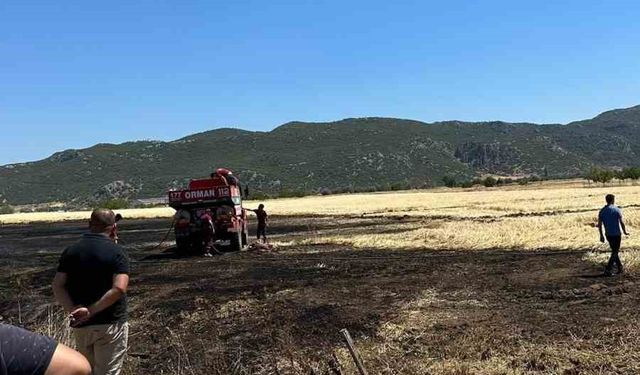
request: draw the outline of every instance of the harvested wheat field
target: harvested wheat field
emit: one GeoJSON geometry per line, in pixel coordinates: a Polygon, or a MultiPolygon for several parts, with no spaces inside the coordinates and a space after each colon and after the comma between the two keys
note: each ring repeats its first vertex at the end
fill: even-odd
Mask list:
{"type": "MultiPolygon", "coordinates": [[[[229,253],[211,258],[175,256],[171,239],[157,247],[169,228],[171,218],[125,219],[122,223],[120,236],[133,264],[130,297],[131,338],[126,374],[357,374],[339,331],[348,328],[370,374],[640,374],[639,256],[640,240],[633,233],[640,227],[640,188],[635,186],[587,187],[575,183],[530,186],[525,189],[445,190],[331,196],[265,201],[271,219],[269,233],[277,251],[229,253]],[[622,259],[628,270],[623,276],[601,277],[608,250],[599,242],[594,220],[606,193],[616,194],[632,236],[623,240],[622,259]]],[[[59,253],[82,233],[85,221],[4,224],[0,229],[0,313],[2,319],[50,334],[64,341],[72,340],[60,309],[52,304],[50,286],[59,253]]]]}

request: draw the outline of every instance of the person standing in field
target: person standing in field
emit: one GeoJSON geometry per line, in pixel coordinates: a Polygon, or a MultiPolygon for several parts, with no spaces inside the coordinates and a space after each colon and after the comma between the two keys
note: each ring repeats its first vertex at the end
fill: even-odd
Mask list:
{"type": "Polygon", "coordinates": [[[93,375],[117,375],[121,373],[127,349],[129,326],[127,320],[127,300],[126,295],[129,282],[129,262],[123,249],[108,237],[116,221],[114,213],[108,209],[97,209],[92,212],[89,224],[90,232],[85,234],[81,240],[64,250],[60,258],[57,272],[53,281],[53,289],[56,300],[68,312],[76,341],[77,350],[87,358],[93,370],[93,375]]]}
{"type": "Polygon", "coordinates": [[[256,210],[251,210],[256,214],[258,222],[257,233],[257,240],[260,240],[262,236],[263,243],[267,243],[266,230],[267,225],[268,221],[268,215],[264,208],[264,204],[260,204],[256,210]]]}
{"type": "Polygon", "coordinates": [[[52,339],[12,325],[0,324],[0,375],[91,375],[91,368],[87,360],[78,352],[62,344],[58,344],[52,339]]]}
{"type": "Polygon", "coordinates": [[[119,213],[115,215],[115,222],[113,226],[109,235],[110,238],[117,244],[119,239],[118,234],[118,222],[123,218],[121,214],[119,214],[119,213]]]}
{"type": "Polygon", "coordinates": [[[615,196],[609,193],[606,197],[606,206],[600,210],[598,220],[598,227],[600,235],[600,240],[603,244],[605,240],[609,242],[611,250],[611,255],[605,271],[605,275],[609,276],[613,275],[613,268],[616,267],[618,274],[623,274],[623,266],[619,257],[619,252],[621,245],[621,239],[623,232],[627,237],[629,234],[624,223],[621,209],[615,205],[615,196]]]}

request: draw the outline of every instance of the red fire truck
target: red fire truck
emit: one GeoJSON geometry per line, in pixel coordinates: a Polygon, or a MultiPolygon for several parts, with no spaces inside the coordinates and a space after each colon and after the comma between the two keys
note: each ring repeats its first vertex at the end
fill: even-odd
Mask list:
{"type": "Polygon", "coordinates": [[[247,244],[248,235],[246,210],[242,206],[241,186],[238,180],[228,169],[219,168],[208,178],[191,180],[187,189],[181,190],[173,190],[168,192],[169,205],[176,210],[175,233],[177,250],[181,253],[197,253],[203,251],[203,240],[208,236],[203,234],[203,226],[202,217],[208,212],[213,222],[213,240],[217,242],[222,241],[229,241],[230,248],[234,251],[242,250],[247,244]]]}

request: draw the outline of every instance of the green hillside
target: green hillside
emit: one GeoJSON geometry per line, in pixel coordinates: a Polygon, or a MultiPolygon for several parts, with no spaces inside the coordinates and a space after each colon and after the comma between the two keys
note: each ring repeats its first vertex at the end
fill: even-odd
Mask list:
{"type": "Polygon", "coordinates": [[[640,106],[606,112],[592,119],[563,125],[544,125],[496,122],[473,123],[453,121],[428,124],[417,121],[388,118],[367,118],[349,119],[328,123],[290,122],[268,132],[253,132],[235,129],[219,129],[193,135],[171,142],[130,142],[118,145],[99,144],[87,149],[61,151],[44,160],[0,167],[0,202],[6,199],[11,204],[57,201],[79,201],[109,197],[125,197],[138,198],[162,196],[168,188],[183,186],[190,178],[205,176],[216,167],[225,166],[235,171],[244,183],[248,183],[252,191],[273,194],[296,192],[313,192],[323,188],[334,190],[388,189],[398,187],[439,185],[444,175],[468,178],[485,173],[508,174],[541,174],[546,169],[551,176],[559,177],[580,175],[593,166],[618,167],[637,165],[640,154],[640,106]]]}

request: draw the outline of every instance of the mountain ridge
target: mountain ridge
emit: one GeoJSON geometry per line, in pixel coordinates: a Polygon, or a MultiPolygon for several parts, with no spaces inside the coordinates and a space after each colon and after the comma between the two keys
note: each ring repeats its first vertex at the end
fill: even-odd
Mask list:
{"type": "Polygon", "coordinates": [[[290,192],[312,192],[324,189],[343,191],[438,185],[444,176],[466,179],[483,174],[526,175],[547,173],[556,177],[567,177],[580,175],[593,166],[622,167],[633,165],[640,153],[640,105],[603,112],[591,119],[559,124],[514,123],[499,121],[469,122],[453,120],[428,123],[415,120],[384,117],[348,118],[331,122],[312,122],[290,121],[269,131],[252,131],[236,128],[220,128],[193,134],[171,141],[131,141],[118,144],[100,143],[87,148],[59,151],[42,160],[0,166],[0,199],[16,204],[52,201],[77,201],[100,198],[101,190],[117,197],[136,198],[160,196],[168,189],[182,186],[191,178],[206,176],[214,167],[225,166],[233,170],[252,190],[274,195],[290,192]]]}

